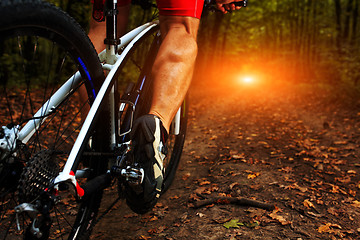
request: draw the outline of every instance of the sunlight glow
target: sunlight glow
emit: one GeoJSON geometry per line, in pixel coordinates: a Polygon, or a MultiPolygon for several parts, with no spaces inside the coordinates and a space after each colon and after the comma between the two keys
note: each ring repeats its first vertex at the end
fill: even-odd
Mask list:
{"type": "Polygon", "coordinates": [[[256,85],[257,80],[255,76],[253,75],[247,75],[249,74],[244,75],[242,74],[237,76],[237,80],[239,84],[248,86],[252,86],[256,85]]]}
{"type": "Polygon", "coordinates": [[[250,76],[247,76],[242,78],[243,83],[245,83],[249,84],[254,82],[254,78],[250,76]]]}

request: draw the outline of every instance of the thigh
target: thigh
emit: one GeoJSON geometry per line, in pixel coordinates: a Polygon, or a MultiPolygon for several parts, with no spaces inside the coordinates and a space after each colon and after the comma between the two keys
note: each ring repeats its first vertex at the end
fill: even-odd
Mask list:
{"type": "Polygon", "coordinates": [[[157,0],[157,4],[159,9],[160,15],[171,16],[186,16],[198,18],[200,19],[203,7],[204,1],[205,0],[157,0]]]}

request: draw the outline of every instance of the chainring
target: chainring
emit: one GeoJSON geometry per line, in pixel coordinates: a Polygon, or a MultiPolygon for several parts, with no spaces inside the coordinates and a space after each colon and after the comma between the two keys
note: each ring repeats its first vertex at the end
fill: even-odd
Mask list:
{"type": "Polygon", "coordinates": [[[42,150],[32,157],[27,163],[20,177],[18,188],[19,195],[19,203],[25,202],[29,203],[35,199],[48,188],[51,183],[54,179],[59,173],[59,167],[55,152],[50,150],[42,150]]]}

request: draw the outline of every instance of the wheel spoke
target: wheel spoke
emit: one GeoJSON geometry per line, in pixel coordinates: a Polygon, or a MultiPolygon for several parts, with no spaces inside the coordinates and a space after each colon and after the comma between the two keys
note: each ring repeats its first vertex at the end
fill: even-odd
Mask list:
{"type": "MultiPolygon", "coordinates": [[[[0,113],[2,117],[1,124],[5,126],[9,123],[22,126],[28,121],[32,122],[39,121],[33,117],[40,108],[43,116],[51,106],[49,104],[51,97],[57,90],[77,69],[77,65],[68,51],[64,51],[60,46],[44,38],[37,36],[16,36],[13,40],[9,39],[8,44],[16,43],[16,53],[10,52],[15,50],[12,46],[7,50],[8,62],[13,63],[13,67],[9,67],[9,71],[20,68],[20,72],[8,72],[8,78],[0,72],[1,80],[1,104],[0,113]],[[46,64],[42,67],[36,66],[43,60],[46,64]]],[[[57,150],[58,154],[53,156],[60,162],[64,160],[69,153],[81,127],[82,121],[80,116],[81,112],[89,102],[88,97],[80,101],[78,92],[85,83],[82,81],[80,85],[72,86],[73,90],[60,104],[41,120],[32,136],[28,141],[24,151],[17,147],[16,154],[6,161],[17,161],[23,163],[33,159],[37,154],[45,149],[57,150]]],[[[1,226],[0,239],[13,238],[25,232],[32,220],[26,212],[18,215],[19,220],[22,231],[18,231],[16,225],[16,219],[12,209],[19,204],[17,188],[15,184],[12,188],[1,190],[2,197],[0,201],[1,206],[0,219],[1,226]],[[8,216],[9,211],[13,213],[8,216]]],[[[64,206],[52,208],[54,224],[59,225],[50,230],[51,235],[64,239],[68,233],[63,233],[64,229],[70,233],[75,216],[66,216],[64,206]]],[[[29,176],[33,174],[35,179],[29,178],[29,182],[37,180],[38,170],[32,172],[31,167],[24,174],[29,176]]],[[[2,180],[4,172],[0,163],[0,187],[6,179],[2,180]]],[[[34,204],[36,200],[40,200],[40,195],[37,197],[27,201],[34,204]]],[[[0,60],[3,53],[0,51],[0,60]]],[[[46,175],[46,169],[42,170],[46,175]]],[[[21,183],[26,184],[27,180],[21,183]]]]}

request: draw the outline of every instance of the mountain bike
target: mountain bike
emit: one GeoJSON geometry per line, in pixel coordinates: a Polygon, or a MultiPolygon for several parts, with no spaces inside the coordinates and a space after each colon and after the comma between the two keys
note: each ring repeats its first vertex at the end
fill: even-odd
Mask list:
{"type": "MultiPolygon", "coordinates": [[[[158,21],[151,21],[136,28],[118,39],[116,31],[116,1],[106,1],[107,36],[105,40],[107,45],[104,51],[97,55],[88,37],[75,20],[55,6],[39,0],[2,0],[0,4],[0,198],[0,239],[17,239],[21,237],[25,239],[85,239],[89,237],[95,224],[118,200],[123,198],[126,184],[141,185],[143,172],[132,159],[132,144],[129,136],[134,120],[148,112],[150,107],[152,87],[151,69],[161,42],[158,21]],[[99,209],[105,188],[117,188],[118,196],[105,212],[99,215],[99,209]]],[[[167,144],[168,154],[164,162],[165,172],[162,194],[168,189],[174,178],[181,155],[186,133],[188,102],[187,97],[177,113],[172,123],[167,144]]]]}

